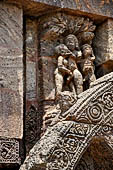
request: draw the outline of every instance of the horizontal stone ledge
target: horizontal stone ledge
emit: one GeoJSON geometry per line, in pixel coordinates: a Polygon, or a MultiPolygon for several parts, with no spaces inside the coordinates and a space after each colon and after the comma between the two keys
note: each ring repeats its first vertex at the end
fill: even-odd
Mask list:
{"type": "Polygon", "coordinates": [[[78,11],[89,13],[93,14],[98,15],[109,17],[113,17],[113,9],[112,11],[113,6],[113,2],[107,1],[106,0],[102,1],[94,0],[96,1],[90,0],[86,0],[88,1],[83,0],[80,2],[81,1],[71,0],[52,0],[54,1],[46,0],[13,0],[7,0],[4,2],[16,3],[23,6],[24,11],[26,14],[33,15],[41,15],[41,13],[46,11],[46,13],[51,9],[57,8],[56,9],[60,8],[63,9],[68,9],[78,11]]]}

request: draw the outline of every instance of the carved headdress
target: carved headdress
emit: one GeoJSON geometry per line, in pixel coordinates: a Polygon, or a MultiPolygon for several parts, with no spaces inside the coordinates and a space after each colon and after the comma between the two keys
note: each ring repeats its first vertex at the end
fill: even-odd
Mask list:
{"type": "Polygon", "coordinates": [[[57,55],[62,55],[64,56],[65,55],[71,55],[72,53],[67,47],[65,44],[61,44],[57,46],[56,45],[55,52],[57,55]]]}
{"type": "Polygon", "coordinates": [[[82,53],[86,48],[90,48],[92,52],[91,53],[91,57],[95,57],[93,51],[92,47],[90,47],[92,46],[88,44],[84,44],[81,48],[82,53]]]}
{"type": "Polygon", "coordinates": [[[73,34],[69,34],[66,38],[65,42],[66,41],[67,43],[68,39],[72,39],[76,42],[74,43],[78,42],[78,41],[77,37],[73,34]]]}
{"type": "Polygon", "coordinates": [[[86,49],[87,48],[88,48],[92,49],[91,45],[87,44],[84,44],[81,48],[82,51],[86,49]]]}

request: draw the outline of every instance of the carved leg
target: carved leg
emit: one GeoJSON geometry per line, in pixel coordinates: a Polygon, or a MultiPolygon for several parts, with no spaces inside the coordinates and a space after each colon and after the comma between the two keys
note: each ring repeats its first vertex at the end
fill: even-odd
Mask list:
{"type": "Polygon", "coordinates": [[[93,72],[89,73],[89,86],[90,88],[92,84],[96,79],[96,77],[93,70],[91,71],[93,72]]]}
{"type": "Polygon", "coordinates": [[[55,84],[56,88],[55,86],[56,90],[56,97],[61,91],[62,93],[63,83],[63,78],[62,74],[60,74],[59,72],[55,74],[55,84]]]}
{"type": "Polygon", "coordinates": [[[73,82],[70,82],[69,86],[74,95],[75,99],[77,98],[77,95],[73,82]]]}
{"type": "Polygon", "coordinates": [[[82,75],[78,69],[75,69],[73,72],[74,79],[74,83],[76,87],[76,91],[77,95],[78,95],[83,92],[83,79],[82,75]]]}

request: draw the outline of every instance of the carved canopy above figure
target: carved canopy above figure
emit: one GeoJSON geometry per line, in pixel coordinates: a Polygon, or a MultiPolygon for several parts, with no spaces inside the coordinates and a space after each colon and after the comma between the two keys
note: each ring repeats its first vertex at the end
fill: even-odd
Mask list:
{"type": "Polygon", "coordinates": [[[91,85],[96,79],[94,72],[94,63],[95,57],[93,51],[92,44],[96,27],[92,20],[86,17],[78,16],[74,16],[61,12],[53,13],[53,15],[49,15],[40,17],[38,22],[39,26],[38,45],[38,61],[39,65],[38,72],[38,85],[39,83],[38,92],[38,100],[47,103],[47,101],[54,101],[54,108],[48,106],[50,111],[45,109],[44,112],[43,123],[46,128],[46,120],[51,122],[49,116],[53,117],[57,114],[62,110],[66,111],[66,107],[65,103],[68,97],[70,102],[68,107],[75,103],[77,99],[79,94],[91,86],[91,85]],[[75,100],[72,99],[74,95],[75,100]],[[65,109],[63,109],[64,107],[65,105],[65,109]]]}
{"type": "MultiPolygon", "coordinates": [[[[75,16],[68,15],[64,13],[54,13],[56,14],[45,16],[47,17],[41,17],[39,23],[40,27],[39,28],[39,60],[41,69],[40,69],[43,73],[43,77],[41,81],[43,81],[43,96],[42,93],[39,97],[39,101],[40,99],[47,100],[55,99],[55,89],[57,85],[56,84],[61,84],[61,81],[57,83],[56,79],[58,79],[59,68],[57,72],[55,70],[56,64],[58,68],[58,63],[62,61],[59,59],[58,60],[58,56],[62,55],[62,51],[67,49],[70,54],[65,53],[65,57],[66,55],[68,59],[71,54],[70,60],[69,58],[68,63],[68,69],[72,72],[72,68],[69,68],[73,63],[73,59],[82,61],[82,64],[77,64],[81,66],[81,70],[75,71],[77,73],[74,73],[75,68],[73,71],[73,75],[76,74],[80,74],[77,76],[81,77],[80,72],[82,72],[84,80],[88,78],[88,80],[90,76],[86,75],[83,69],[84,65],[85,67],[85,55],[81,53],[81,49],[82,51],[86,50],[86,47],[91,49],[92,52],[89,55],[86,60],[89,60],[88,58],[92,57],[91,58],[90,61],[93,57],[90,56],[92,56],[93,50],[91,46],[92,46],[92,41],[94,37],[94,32],[96,27],[93,23],[93,21],[88,18],[75,16]],[[76,39],[76,41],[74,45],[74,50],[73,47],[70,47],[69,43],[72,44],[68,41],[73,40],[76,39]],[[61,48],[61,44],[64,44],[66,48],[65,49],[61,48]],[[51,67],[50,71],[45,69],[48,69],[47,66],[51,67]],[[60,50],[55,50],[56,48],[58,49],[58,45],[60,50]],[[54,82],[54,77],[55,76],[55,84],[54,82]],[[54,71],[55,71],[55,75],[54,75],[54,71]]],[[[78,92],[79,94],[82,90],[82,89],[78,92]]],[[[73,89],[72,85],[71,84],[71,89],[73,89]]],[[[77,78],[76,77],[74,76],[76,80],[77,78]]],[[[71,80],[69,80],[68,85],[70,81],[71,80]]],[[[63,58],[62,60],[63,63],[63,58]]],[[[65,61],[67,60],[66,58],[65,61]]],[[[91,64],[92,65],[93,61],[91,64]]]]}

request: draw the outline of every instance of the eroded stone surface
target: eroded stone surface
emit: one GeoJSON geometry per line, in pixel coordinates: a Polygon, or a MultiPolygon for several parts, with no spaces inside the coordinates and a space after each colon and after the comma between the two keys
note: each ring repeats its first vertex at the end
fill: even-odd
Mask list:
{"type": "Polygon", "coordinates": [[[112,94],[113,88],[113,73],[111,73],[99,79],[98,78],[96,86],[96,80],[93,87],[84,92],[82,98],[77,101],[69,110],[62,115],[59,116],[64,117],[61,121],[61,117],[58,122],[58,118],[56,115],[57,123],[53,122],[52,127],[49,127],[45,133],[40,140],[36,144],[31,151],[29,156],[26,159],[24,163],[19,170],[25,170],[38,169],[42,166],[45,169],[53,170],[54,168],[61,170],[63,169],[68,170],[72,170],[76,167],[78,162],[82,156],[84,152],[91,143],[92,139],[97,136],[99,138],[103,138],[104,140],[111,149],[113,149],[112,140],[113,123],[112,122],[112,103],[113,105],[112,99],[110,93],[112,94]],[[101,103],[95,103],[95,99],[98,99],[101,103]],[[91,122],[82,123],[89,119],[91,122]],[[102,112],[100,114],[99,110],[100,108],[102,112]],[[102,103],[107,103],[103,105],[102,103]],[[75,120],[74,118],[75,115],[75,120]]]}
{"type": "Polygon", "coordinates": [[[28,154],[29,150],[32,148],[36,141],[37,139],[38,141],[40,130],[40,118],[38,118],[38,110],[37,112],[38,104],[38,97],[37,99],[38,92],[37,88],[38,89],[37,85],[38,81],[38,72],[37,74],[38,66],[38,42],[37,38],[38,26],[37,20],[35,19],[27,18],[26,16],[26,31],[24,37],[25,35],[25,50],[24,48],[26,55],[26,64],[24,65],[26,68],[26,75],[25,73],[26,81],[26,95],[26,101],[25,126],[25,131],[26,149],[26,154],[28,154]]]}
{"type": "MultiPolygon", "coordinates": [[[[102,137],[99,138],[96,136],[91,143],[91,144],[84,154],[83,155],[79,162],[77,166],[74,170],[101,170],[105,169],[106,170],[112,170],[113,162],[112,155],[112,151],[111,149],[107,144],[104,138],[102,137]]],[[[111,141],[110,139],[109,141],[111,141]]]]}
{"type": "MultiPolygon", "coordinates": [[[[22,138],[23,106],[23,57],[22,52],[23,48],[22,37],[22,7],[26,15],[43,16],[39,18],[26,19],[26,33],[25,48],[26,62],[24,59],[26,85],[25,89],[26,93],[26,115],[25,126],[27,152],[34,146],[26,160],[22,168],[27,170],[32,169],[46,169],[51,170],[56,169],[60,170],[65,169],[80,169],[87,170],[102,169],[111,170],[113,164],[111,159],[112,155],[112,150],[107,153],[109,149],[105,144],[105,141],[113,150],[113,139],[112,135],[113,127],[113,103],[112,98],[113,84],[111,80],[113,78],[112,73],[92,83],[90,89],[74,98],[72,93],[69,89],[61,91],[60,95],[56,96],[55,93],[55,80],[54,73],[57,64],[57,60],[54,49],[58,45],[65,42],[65,37],[70,34],[76,34],[80,47],[85,44],[89,44],[92,45],[92,40],[94,37],[95,26],[90,19],[92,18],[97,23],[101,23],[108,16],[113,17],[112,6],[112,2],[108,0],[107,1],[87,0],[88,1],[64,0],[51,1],[45,0],[6,0],[3,2],[8,2],[20,5],[17,7],[12,5],[0,3],[0,44],[1,48],[0,53],[0,106],[1,110],[0,115],[0,136],[5,137],[18,138],[22,138]],[[88,146],[91,140],[95,135],[96,137],[95,143],[90,152],[91,159],[89,156],[87,151],[84,156],[83,153],[88,146]],[[45,124],[42,131],[47,130],[39,142],[35,146],[36,141],[39,139],[42,125],[42,116],[45,124]],[[58,13],[51,14],[52,11],[58,11],[62,13],[58,13]],[[45,13],[49,13],[49,16],[43,15],[45,13]],[[75,15],[81,15],[86,17],[79,17],[75,15]],[[104,155],[100,153],[104,149],[104,155]],[[100,137],[105,140],[100,141],[100,137]],[[72,16],[68,14],[75,14],[72,16]]],[[[112,40],[113,34],[112,19],[108,19],[107,21],[97,28],[95,42],[94,44],[96,57],[96,67],[99,67],[96,74],[99,77],[113,71],[112,54],[112,40]]],[[[15,140],[4,140],[0,139],[0,162],[5,163],[19,163],[19,143],[15,140]]]]}
{"type": "MultiPolygon", "coordinates": [[[[54,168],[59,169],[71,169],[75,168],[78,164],[78,168],[84,163],[79,164],[78,163],[83,154],[83,153],[88,146],[93,137],[97,135],[103,135],[106,126],[109,127],[108,131],[112,131],[112,92],[113,88],[111,79],[113,78],[112,74],[107,75],[102,78],[95,81],[96,77],[90,85],[90,89],[78,95],[76,99],[79,100],[74,100],[72,91],[65,87],[60,91],[60,95],[55,95],[55,71],[57,68],[57,63],[58,57],[55,52],[55,48],[60,44],[64,44],[66,47],[66,37],[71,34],[71,38],[77,36],[82,56],[77,64],[78,68],[84,78],[85,82],[88,76],[85,77],[82,71],[82,66],[80,70],[80,64],[85,61],[81,61],[84,57],[83,53],[85,53],[83,49],[89,47],[91,50],[90,55],[86,55],[86,65],[92,68],[94,75],[94,64],[95,56],[94,56],[92,43],[94,36],[96,26],[94,25],[93,21],[88,18],[83,17],[73,16],[63,13],[58,13],[53,15],[42,16],[37,22],[35,19],[35,24],[32,20],[27,24],[28,32],[26,41],[27,49],[27,83],[28,81],[27,91],[32,94],[36,94],[35,98],[34,96],[27,95],[27,107],[28,111],[26,117],[26,135],[28,143],[28,151],[32,146],[39,138],[37,138],[37,123],[41,127],[40,121],[43,116],[43,121],[42,134],[44,134],[40,141],[36,144],[30,154],[26,159],[25,163],[22,168],[25,169],[46,169],[53,170],[54,168]],[[38,104],[38,111],[36,107],[37,99],[40,104],[38,104]],[[36,30],[36,26],[38,23],[38,33],[36,30]],[[88,62],[91,60],[92,58],[92,62],[88,62]]],[[[94,164],[90,166],[86,160],[84,169],[88,166],[94,168],[94,164]]],[[[65,84],[65,80],[68,78],[64,77],[63,87],[65,84]]],[[[65,54],[59,53],[59,56],[65,54]]],[[[75,53],[70,49],[71,53],[75,53]]],[[[84,88],[85,91],[88,88],[84,88]]],[[[113,147],[110,145],[111,149],[113,147]]]]}
{"type": "Polygon", "coordinates": [[[37,73],[39,73],[38,78],[38,98],[40,101],[43,100],[55,100],[55,88],[54,77],[54,73],[56,65],[56,59],[54,58],[48,57],[50,56],[44,56],[46,57],[41,56],[39,59],[39,69],[38,67],[39,72],[37,73]]]}
{"type": "Polygon", "coordinates": [[[113,35],[113,21],[112,19],[108,19],[107,21],[102,24],[97,28],[94,40],[94,47],[96,58],[96,60],[95,61],[97,66],[100,65],[101,65],[110,61],[113,62],[113,49],[112,51],[113,37],[112,39],[113,35]]]}
{"type": "Polygon", "coordinates": [[[6,164],[10,163],[8,164],[13,163],[11,164],[15,163],[19,163],[20,165],[19,150],[19,143],[18,141],[14,139],[10,139],[4,138],[5,139],[0,139],[0,168],[2,168],[3,164],[8,163],[6,164]]]}
{"type": "Polygon", "coordinates": [[[112,7],[113,5],[112,1],[108,0],[99,1],[97,0],[86,0],[88,1],[82,0],[56,0],[52,1],[46,0],[24,0],[24,2],[21,0],[5,0],[8,2],[12,3],[22,4],[25,12],[27,14],[34,15],[36,16],[41,14],[39,13],[43,13],[56,10],[60,8],[61,9],[71,9],[70,13],[71,12],[77,12],[77,14],[87,15],[91,16],[96,19],[101,18],[102,20],[102,16],[106,17],[104,16],[112,17],[113,15],[112,7]]]}
{"type": "Polygon", "coordinates": [[[23,23],[22,14],[22,10],[15,6],[11,5],[5,4],[1,2],[0,5],[0,62],[0,103],[1,107],[0,112],[1,117],[0,122],[0,134],[1,137],[17,138],[21,139],[23,135],[23,54],[22,50],[23,46],[22,27],[22,21],[23,23]]]}
{"type": "Polygon", "coordinates": [[[26,50],[25,48],[26,52],[26,92],[27,100],[31,100],[36,98],[37,94],[37,89],[36,91],[37,87],[36,85],[37,81],[37,72],[36,74],[37,66],[37,58],[38,60],[37,51],[37,45],[38,47],[37,40],[37,30],[38,32],[37,24],[36,20],[31,21],[33,20],[27,18],[26,21],[26,31],[25,35],[26,39],[25,41],[26,45],[26,50]]]}

